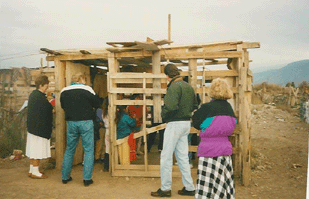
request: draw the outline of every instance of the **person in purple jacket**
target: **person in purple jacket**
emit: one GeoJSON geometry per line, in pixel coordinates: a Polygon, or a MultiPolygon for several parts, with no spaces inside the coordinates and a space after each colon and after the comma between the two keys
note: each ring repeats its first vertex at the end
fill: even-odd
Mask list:
{"type": "Polygon", "coordinates": [[[201,140],[198,147],[197,154],[199,158],[197,176],[197,182],[195,194],[195,199],[206,198],[235,198],[235,193],[233,176],[232,157],[231,159],[232,151],[232,145],[227,137],[233,133],[237,121],[231,105],[226,100],[232,98],[233,94],[226,80],[218,78],[212,81],[210,88],[209,94],[212,99],[209,103],[202,104],[200,108],[195,112],[192,118],[193,126],[200,131],[200,136],[201,140]]]}

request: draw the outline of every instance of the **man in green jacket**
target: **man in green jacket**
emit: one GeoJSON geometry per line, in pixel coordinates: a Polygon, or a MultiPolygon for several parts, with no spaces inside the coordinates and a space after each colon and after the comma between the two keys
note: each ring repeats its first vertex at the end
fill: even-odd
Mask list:
{"type": "Polygon", "coordinates": [[[194,196],[195,189],[191,175],[188,154],[188,135],[190,132],[190,120],[194,109],[197,109],[198,104],[196,98],[193,88],[179,76],[180,74],[178,69],[174,64],[169,64],[164,68],[164,72],[167,76],[169,83],[167,87],[167,92],[164,98],[164,105],[161,112],[162,120],[167,123],[167,125],[164,134],[163,149],[161,153],[160,165],[161,179],[161,188],[155,192],[151,192],[151,195],[155,197],[171,197],[172,174],[173,160],[173,155],[174,151],[182,176],[182,181],[184,185],[183,189],[178,191],[178,194],[185,195],[194,196]]]}

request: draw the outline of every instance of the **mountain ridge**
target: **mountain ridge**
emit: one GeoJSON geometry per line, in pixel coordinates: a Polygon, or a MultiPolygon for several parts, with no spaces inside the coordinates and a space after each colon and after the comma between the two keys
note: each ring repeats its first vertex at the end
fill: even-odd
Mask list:
{"type": "Polygon", "coordinates": [[[297,85],[304,81],[309,81],[309,59],[307,60],[302,60],[290,63],[283,67],[278,69],[273,69],[261,72],[253,72],[253,84],[265,82],[276,84],[278,84],[282,86],[284,86],[289,82],[294,82],[296,86],[297,85]]]}

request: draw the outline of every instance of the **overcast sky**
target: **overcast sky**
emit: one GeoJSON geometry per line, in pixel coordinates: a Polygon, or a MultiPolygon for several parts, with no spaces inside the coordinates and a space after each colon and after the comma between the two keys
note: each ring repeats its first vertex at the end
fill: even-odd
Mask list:
{"type": "Polygon", "coordinates": [[[0,68],[15,67],[39,67],[41,57],[46,57],[40,54],[39,49],[44,47],[54,50],[60,49],[103,48],[107,47],[106,42],[137,41],[145,41],[148,36],[155,40],[167,39],[168,14],[171,14],[171,37],[173,45],[205,43],[237,40],[253,42],[260,42],[262,48],[250,50],[251,67],[268,67],[276,65],[285,65],[292,62],[309,58],[309,0],[179,0],[175,1],[159,0],[153,1],[139,0],[115,0],[111,1],[95,0],[0,0],[0,68]]]}

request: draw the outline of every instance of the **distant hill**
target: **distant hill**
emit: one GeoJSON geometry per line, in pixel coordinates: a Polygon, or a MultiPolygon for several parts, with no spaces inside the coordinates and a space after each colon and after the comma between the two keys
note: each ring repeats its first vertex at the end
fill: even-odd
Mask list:
{"type": "Polygon", "coordinates": [[[309,81],[309,60],[303,60],[295,62],[289,64],[284,67],[278,69],[274,69],[256,73],[253,70],[253,84],[265,82],[278,84],[284,86],[285,86],[287,82],[294,82],[296,86],[297,85],[304,81],[309,81]]]}

